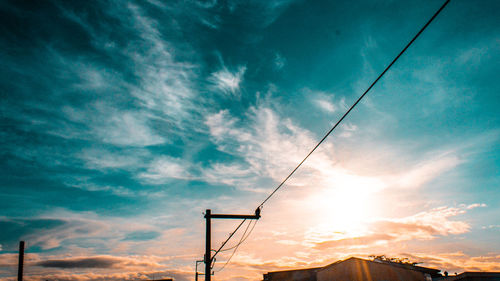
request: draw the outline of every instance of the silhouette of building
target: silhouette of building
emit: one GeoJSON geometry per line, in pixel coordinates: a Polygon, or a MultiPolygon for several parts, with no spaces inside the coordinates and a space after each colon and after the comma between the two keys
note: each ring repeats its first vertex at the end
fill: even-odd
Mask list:
{"type": "Polygon", "coordinates": [[[346,280],[355,281],[428,281],[437,280],[443,277],[440,273],[440,270],[384,260],[368,260],[352,257],[345,260],[338,261],[323,267],[284,271],[270,272],[264,275],[264,281],[333,281],[342,281],[346,280]]]}
{"type": "Polygon", "coordinates": [[[438,279],[438,280],[447,281],[500,281],[500,272],[464,272],[462,273],[457,275],[444,277],[442,279],[438,279]]]}
{"type": "Polygon", "coordinates": [[[395,262],[380,260],[367,260],[354,257],[327,265],[317,272],[317,281],[336,280],[354,280],[359,281],[363,280],[384,281],[430,281],[434,278],[441,277],[440,270],[395,262]]]}
{"type": "Polygon", "coordinates": [[[321,267],[316,268],[311,268],[295,270],[278,271],[270,272],[264,275],[263,280],[266,281],[291,281],[289,280],[298,281],[317,281],[316,277],[317,271],[321,269],[321,267]]]}

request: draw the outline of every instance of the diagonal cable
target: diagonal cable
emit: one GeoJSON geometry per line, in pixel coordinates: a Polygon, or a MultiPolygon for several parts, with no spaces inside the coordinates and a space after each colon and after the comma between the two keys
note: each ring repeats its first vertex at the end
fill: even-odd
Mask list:
{"type": "Polygon", "coordinates": [[[273,191],[257,208],[262,208],[265,203],[281,188],[284,184],[299,168],[308,158],[323,142],[335,129],[354,108],[364,97],[392,66],[410,46],[428,26],[437,16],[445,7],[451,0],[447,0],[440,8],[427,22],[411,40],[384,70],[374,81],[348,110],[338,121],[325,135],[318,143],[306,156],[291,172],[273,191]]]}
{"type": "MultiPolygon", "coordinates": [[[[222,244],[220,247],[214,254],[211,258],[212,259],[214,259],[216,255],[220,252],[225,245],[232,237],[244,223],[246,220],[247,219],[243,219],[242,221],[236,228],[222,244]]],[[[246,234],[246,231],[245,232],[246,234]]]]}
{"type": "Polygon", "coordinates": [[[251,223],[251,221],[248,225],[240,240],[236,246],[234,246],[234,250],[231,255],[223,266],[219,269],[216,271],[218,272],[222,271],[229,263],[236,252],[239,246],[248,238],[255,227],[258,221],[256,220],[250,231],[246,237],[245,235],[247,231],[251,223]]]}

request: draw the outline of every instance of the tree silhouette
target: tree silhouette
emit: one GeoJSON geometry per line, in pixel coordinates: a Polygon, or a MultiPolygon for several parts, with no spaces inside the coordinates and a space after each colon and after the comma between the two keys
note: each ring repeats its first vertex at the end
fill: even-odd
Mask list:
{"type": "Polygon", "coordinates": [[[415,266],[421,263],[422,262],[415,262],[411,261],[407,258],[392,257],[388,257],[385,255],[370,255],[369,258],[370,258],[374,261],[380,261],[391,262],[409,265],[415,266]]]}

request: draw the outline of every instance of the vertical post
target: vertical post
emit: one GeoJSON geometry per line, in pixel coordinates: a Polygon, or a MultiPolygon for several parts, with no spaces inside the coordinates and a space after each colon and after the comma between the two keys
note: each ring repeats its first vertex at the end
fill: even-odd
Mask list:
{"type": "Polygon", "coordinates": [[[195,281],[198,281],[198,276],[201,275],[203,274],[199,274],[198,269],[198,264],[200,263],[204,263],[204,260],[198,260],[196,261],[195,274],[195,281]]]}
{"type": "Polygon", "coordinates": [[[24,241],[20,241],[19,248],[19,255],[18,272],[18,281],[22,281],[23,279],[23,272],[24,254],[24,246],[25,242],[24,241]]]}
{"type": "Polygon", "coordinates": [[[204,257],[205,263],[205,281],[210,281],[211,279],[211,261],[212,263],[211,254],[211,210],[207,208],[205,216],[206,220],[206,244],[205,259],[204,257]]]}
{"type": "Polygon", "coordinates": [[[196,263],[195,270],[195,281],[198,281],[198,265],[199,261],[194,262],[196,263]]]}

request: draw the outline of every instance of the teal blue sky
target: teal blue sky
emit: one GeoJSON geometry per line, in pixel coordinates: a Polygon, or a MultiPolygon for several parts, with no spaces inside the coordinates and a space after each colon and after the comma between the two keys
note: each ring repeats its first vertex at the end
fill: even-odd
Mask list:
{"type": "MultiPolygon", "coordinates": [[[[192,280],[195,261],[203,257],[204,209],[230,213],[252,212],[323,136],[441,5],[443,1],[291,1],[107,1],[88,2],[82,1],[1,1],[0,10],[1,175],[0,180],[0,278],[15,279],[17,241],[26,240],[28,247],[26,274],[34,280],[45,280],[48,275],[64,280],[123,279],[174,277],[178,280],[192,280]]],[[[447,271],[500,270],[500,116],[500,87],[497,80],[500,69],[500,1],[453,0],[291,180],[266,204],[261,221],[224,271],[216,274],[217,280],[258,280],[266,271],[327,264],[343,257],[379,254],[405,257],[447,271]]],[[[220,244],[237,222],[217,223],[214,228],[214,245],[220,244]]],[[[221,268],[231,252],[220,256],[215,268],[221,268]]]]}

